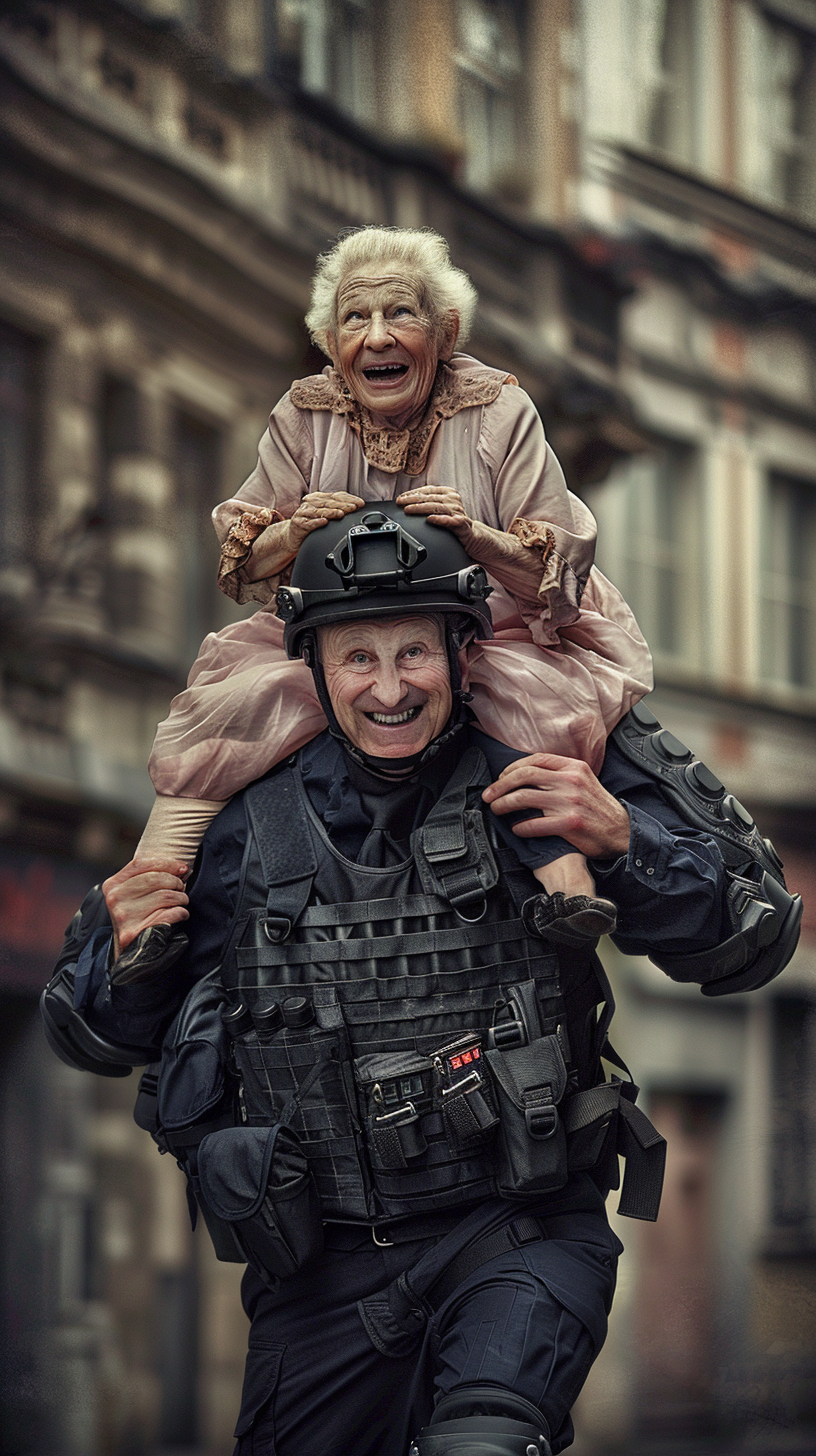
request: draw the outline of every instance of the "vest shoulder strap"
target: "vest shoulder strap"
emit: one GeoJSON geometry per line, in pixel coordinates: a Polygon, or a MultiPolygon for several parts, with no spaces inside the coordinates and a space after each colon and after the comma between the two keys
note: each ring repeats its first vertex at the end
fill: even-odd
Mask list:
{"type": "Polygon", "coordinates": [[[486,910],[486,894],[498,884],[498,868],[480,809],[469,807],[472,790],[490,782],[486,759],[478,748],[471,746],[466,751],[422,827],[412,835],[412,848],[425,894],[441,894],[465,920],[479,920],[486,910]]]}
{"type": "Polygon", "coordinates": [[[246,793],[247,812],[268,893],[266,932],[272,941],[281,941],[287,937],[308,902],[318,865],[308,819],[295,768],[287,766],[251,786],[246,793]]]}

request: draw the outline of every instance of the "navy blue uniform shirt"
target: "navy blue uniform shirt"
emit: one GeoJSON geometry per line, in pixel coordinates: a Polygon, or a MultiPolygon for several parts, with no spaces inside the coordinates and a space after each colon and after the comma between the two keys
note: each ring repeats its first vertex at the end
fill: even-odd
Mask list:
{"type": "MultiPolygon", "coordinates": [[[[729,933],[724,900],[724,866],[715,839],[688,827],[661,794],[658,784],[626,759],[610,741],[599,776],[601,784],[627,807],[632,828],[628,853],[615,860],[591,862],[599,893],[614,900],[619,910],[615,943],[628,954],[646,954],[656,950],[694,952],[714,947],[729,933]]],[[[101,1033],[129,1045],[152,1046],[192,983],[218,966],[233,913],[247,830],[242,793],[223,809],[205,834],[190,887],[189,951],[168,985],[111,990],[106,971],[111,937],[100,931],[84,950],[77,968],[75,1004],[86,1009],[87,1020],[101,1033]]],[[[376,809],[370,790],[382,801],[382,788],[354,766],[336,740],[326,731],[304,747],[298,757],[307,794],[338,850],[356,860],[371,830],[376,809]]],[[[412,784],[389,789],[395,858],[404,848],[411,830],[421,824],[468,742],[484,751],[493,778],[522,755],[468,726],[412,784]]],[[[512,833],[512,823],[532,817],[528,811],[495,818],[500,834],[530,869],[553,860],[553,837],[522,839],[512,833]]],[[[568,847],[558,840],[557,853],[568,847]]]]}

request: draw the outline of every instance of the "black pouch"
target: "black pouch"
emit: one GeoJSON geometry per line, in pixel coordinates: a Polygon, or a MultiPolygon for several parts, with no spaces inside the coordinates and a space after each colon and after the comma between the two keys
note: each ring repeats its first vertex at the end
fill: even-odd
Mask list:
{"type": "Polygon", "coordinates": [[[465,1151],[475,1145],[484,1144],[499,1122],[491,1081],[484,1069],[481,1036],[470,1032],[435,1052],[433,1058],[436,1075],[436,1094],[442,1114],[446,1138],[453,1152],[465,1151]]]}
{"type": "Polygon", "coordinates": [[[557,1105],[563,1096],[567,1082],[567,1072],[559,1039],[555,1034],[537,1038],[528,1045],[504,1049],[488,1049],[484,1054],[495,1080],[499,1104],[498,1170],[498,1191],[504,1196],[557,1189],[563,1186],[568,1176],[565,1128],[557,1105]]]}
{"type": "Polygon", "coordinates": [[[384,1170],[407,1169],[413,1160],[423,1157],[427,1151],[427,1143],[421,1124],[422,1115],[431,1109],[433,1064],[431,1058],[412,1052],[367,1055],[355,1060],[355,1079],[363,1094],[366,1136],[373,1167],[384,1170]]]}
{"type": "Polygon", "coordinates": [[[201,1199],[217,1219],[227,1222],[245,1259],[268,1284],[290,1276],[323,1251],[323,1233],[319,1197],[305,1156],[295,1132],[279,1123],[269,1127],[231,1127],[211,1133],[202,1140],[198,1152],[198,1175],[201,1199]]]}

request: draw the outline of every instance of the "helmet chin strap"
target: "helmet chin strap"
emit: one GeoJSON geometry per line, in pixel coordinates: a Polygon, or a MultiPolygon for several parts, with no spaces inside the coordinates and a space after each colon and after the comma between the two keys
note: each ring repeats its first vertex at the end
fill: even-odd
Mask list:
{"type": "Polygon", "coordinates": [[[436,757],[439,752],[465,725],[468,720],[466,706],[472,699],[472,694],[462,690],[458,654],[460,644],[457,633],[446,626],[445,636],[452,691],[452,708],[444,729],[417,753],[404,757],[382,757],[368,754],[355,745],[342,730],[334,713],[314,638],[304,641],[303,657],[312,672],[318,697],[329,724],[329,731],[354,761],[377,777],[402,781],[417,772],[436,757]]]}

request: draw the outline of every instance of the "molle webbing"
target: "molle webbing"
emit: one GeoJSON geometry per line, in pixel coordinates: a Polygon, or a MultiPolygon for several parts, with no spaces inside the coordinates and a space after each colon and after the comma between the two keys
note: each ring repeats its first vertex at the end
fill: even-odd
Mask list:
{"type": "Polygon", "coordinates": [[[251,876],[254,903],[238,906],[245,929],[223,968],[224,985],[254,1011],[304,997],[306,1022],[265,1036],[250,1031],[236,1043],[248,1120],[259,1123],[277,1115],[320,1057],[327,1067],[290,1122],[306,1147],[326,1214],[355,1218],[400,1217],[472,1201],[495,1192],[495,1168],[490,1143],[497,1122],[490,1083],[468,1101],[441,1098],[432,1054],[468,1035],[477,1049],[510,985],[535,981],[544,1033],[552,1036],[565,1020],[557,956],[526,933],[517,905],[536,888],[510,852],[494,849],[476,803],[488,776],[479,750],[469,749],[424,825],[412,835],[413,862],[376,871],[354,865],[337,854],[312,815],[297,770],[287,768],[252,787],[246,797],[259,862],[251,876]],[[422,1158],[412,1163],[409,1134],[420,1139],[422,1158]],[[400,1100],[392,1113],[386,1100],[397,1088],[400,1100]],[[400,1077],[389,1070],[399,1056],[400,1077]],[[267,886],[266,904],[260,903],[262,882],[267,886]],[[399,1150],[408,1145],[408,1163],[399,1150]]]}

